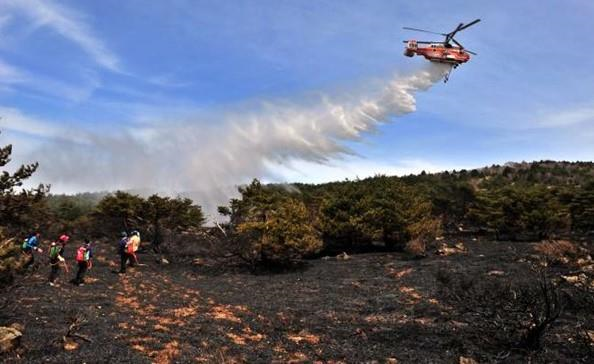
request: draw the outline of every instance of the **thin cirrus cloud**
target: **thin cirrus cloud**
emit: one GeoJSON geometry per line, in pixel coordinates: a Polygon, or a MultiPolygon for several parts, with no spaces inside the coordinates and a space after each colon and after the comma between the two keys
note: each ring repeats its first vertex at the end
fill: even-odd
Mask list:
{"type": "Polygon", "coordinates": [[[11,13],[17,12],[27,17],[31,21],[31,25],[34,30],[43,27],[51,29],[77,45],[92,58],[99,65],[108,70],[115,72],[122,72],[119,58],[106,46],[102,40],[95,36],[86,23],[83,14],[65,6],[49,0],[42,1],[38,0],[5,0],[0,4],[0,8],[5,14],[2,18],[2,24],[9,22],[11,13]]]}
{"type": "Polygon", "coordinates": [[[75,84],[71,84],[40,75],[34,75],[27,71],[9,64],[4,61],[0,58],[0,85],[6,91],[23,91],[30,95],[49,96],[63,100],[75,102],[80,102],[88,99],[92,94],[96,88],[100,86],[100,81],[90,72],[81,75],[82,82],[75,84]]]}
{"type": "Polygon", "coordinates": [[[25,78],[23,71],[7,63],[0,59],[0,82],[6,84],[16,83],[24,80],[25,78]]]}
{"type": "Polygon", "coordinates": [[[87,134],[83,129],[73,127],[67,123],[59,123],[27,114],[16,108],[6,107],[0,106],[0,129],[18,133],[24,135],[45,140],[52,140],[58,142],[67,141],[73,143],[84,143],[88,142],[87,134]]]}
{"type": "Polygon", "coordinates": [[[548,128],[567,127],[594,121],[594,105],[589,106],[577,107],[574,108],[562,110],[555,112],[549,112],[543,117],[536,122],[536,126],[544,128],[548,128]]]}

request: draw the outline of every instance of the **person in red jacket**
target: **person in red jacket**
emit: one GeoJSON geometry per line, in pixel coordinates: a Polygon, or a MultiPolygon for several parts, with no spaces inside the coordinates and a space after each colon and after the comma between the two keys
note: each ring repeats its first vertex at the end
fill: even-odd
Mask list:
{"type": "Polygon", "coordinates": [[[85,238],[85,243],[77,249],[76,258],[78,269],[75,279],[74,278],[73,283],[80,286],[84,285],[84,278],[86,271],[92,267],[92,259],[93,257],[91,244],[89,240],[85,238]]]}

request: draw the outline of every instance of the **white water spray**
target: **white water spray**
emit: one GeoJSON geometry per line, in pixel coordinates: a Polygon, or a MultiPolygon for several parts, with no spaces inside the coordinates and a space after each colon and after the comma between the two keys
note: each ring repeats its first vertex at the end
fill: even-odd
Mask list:
{"type": "Polygon", "coordinates": [[[450,70],[448,65],[432,64],[410,75],[393,78],[377,90],[374,96],[365,95],[353,101],[335,101],[323,96],[314,106],[277,102],[264,103],[257,111],[243,112],[234,111],[222,116],[218,125],[204,127],[205,123],[187,122],[147,127],[119,136],[110,136],[88,133],[78,138],[81,143],[68,145],[53,143],[37,151],[32,157],[40,162],[40,180],[50,182],[58,189],[89,191],[95,190],[134,189],[149,192],[173,193],[186,192],[209,211],[226,202],[235,192],[235,185],[271,175],[270,166],[283,165],[294,159],[322,163],[350,152],[344,145],[345,140],[359,140],[364,133],[372,131],[389,117],[415,112],[415,92],[427,90],[450,70]]]}

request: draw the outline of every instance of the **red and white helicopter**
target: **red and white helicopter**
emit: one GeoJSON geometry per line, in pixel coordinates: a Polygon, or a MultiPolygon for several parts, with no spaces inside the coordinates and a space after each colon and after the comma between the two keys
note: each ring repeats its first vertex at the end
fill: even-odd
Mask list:
{"type": "MultiPolygon", "coordinates": [[[[450,33],[440,33],[416,28],[404,27],[403,29],[445,36],[445,40],[441,42],[439,41],[427,41],[407,40],[402,42],[407,43],[404,53],[405,56],[412,57],[415,55],[423,56],[428,60],[432,62],[450,64],[455,68],[461,64],[466,62],[471,58],[469,54],[476,55],[476,53],[466,49],[458,41],[454,39],[454,35],[458,32],[480,22],[479,18],[467,24],[461,23],[450,33]],[[453,46],[450,42],[457,44],[453,46]]],[[[445,77],[444,82],[448,82],[449,72],[445,77]]]]}

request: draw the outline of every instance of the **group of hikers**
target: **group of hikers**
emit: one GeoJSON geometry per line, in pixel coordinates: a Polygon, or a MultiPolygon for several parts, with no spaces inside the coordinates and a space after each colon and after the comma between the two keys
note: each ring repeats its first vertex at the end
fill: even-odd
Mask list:
{"type": "MultiPolygon", "coordinates": [[[[65,249],[70,237],[63,233],[61,236],[50,244],[48,255],[49,260],[50,270],[48,281],[51,286],[53,286],[62,268],[68,274],[70,270],[65,258],[65,249]]],[[[129,235],[125,232],[121,232],[121,238],[118,245],[118,253],[120,256],[120,270],[116,273],[123,274],[126,272],[127,265],[134,266],[139,263],[138,258],[136,254],[139,248],[141,239],[139,232],[135,230],[129,235]]],[[[84,285],[84,278],[87,271],[92,268],[93,248],[92,244],[88,238],[85,238],[83,244],[77,248],[75,258],[78,269],[76,275],[70,282],[76,285],[84,285]]],[[[21,246],[22,253],[30,257],[25,265],[25,269],[30,266],[35,262],[35,254],[42,254],[43,250],[39,247],[40,241],[40,233],[37,232],[27,237],[23,242],[21,246]]]]}

